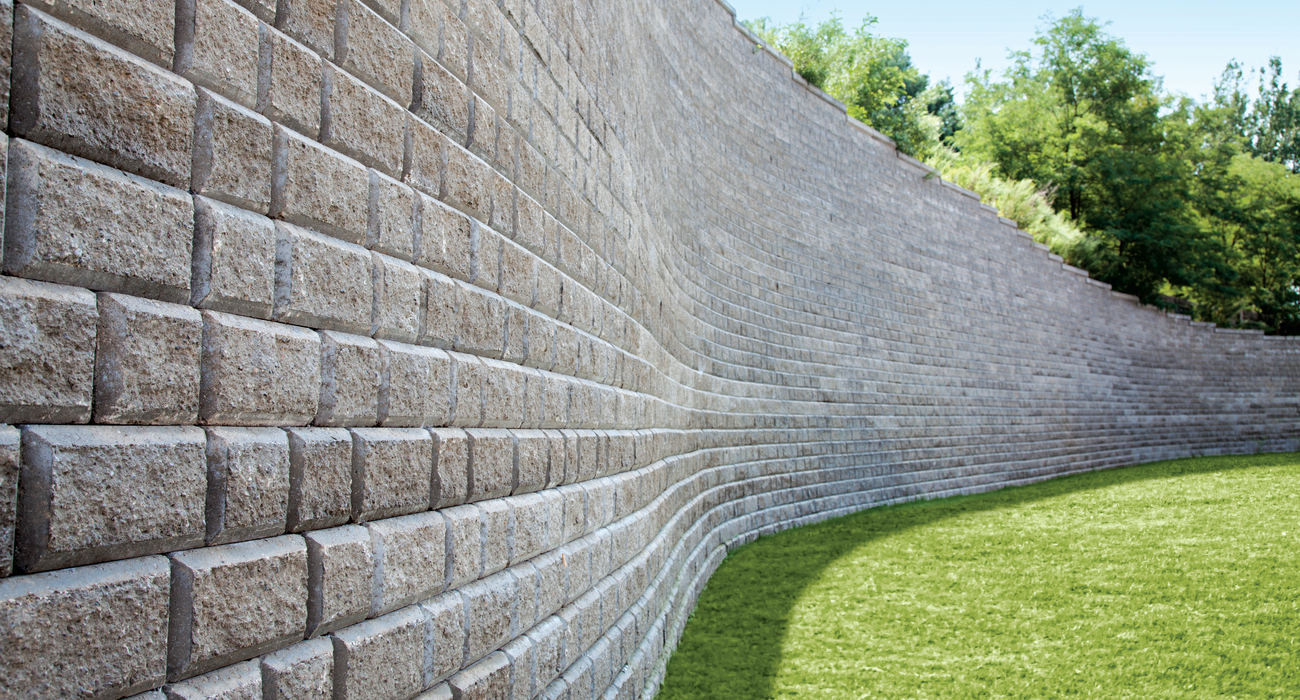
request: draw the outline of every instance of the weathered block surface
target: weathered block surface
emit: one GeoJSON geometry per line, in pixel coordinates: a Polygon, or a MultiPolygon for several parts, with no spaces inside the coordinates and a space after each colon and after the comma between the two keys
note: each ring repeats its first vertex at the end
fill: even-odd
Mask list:
{"type": "Polygon", "coordinates": [[[0,420],[16,423],[32,422],[69,423],[88,422],[91,413],[98,313],[95,296],[84,289],[4,277],[0,281],[0,326],[5,332],[4,351],[0,356],[0,420]]]}

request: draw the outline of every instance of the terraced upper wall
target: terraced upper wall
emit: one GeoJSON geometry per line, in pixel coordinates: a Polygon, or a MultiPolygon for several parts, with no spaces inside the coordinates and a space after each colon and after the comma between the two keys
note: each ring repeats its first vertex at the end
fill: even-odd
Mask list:
{"type": "Polygon", "coordinates": [[[731,545],[777,529],[899,499],[980,491],[1061,474],[1178,456],[1300,448],[1300,343],[1167,318],[1072,271],[967,193],[934,178],[758,47],[716,0],[501,0],[0,0],[6,199],[0,302],[0,542],[0,698],[444,698],[620,698],[652,695],[699,589],[731,545]]]}

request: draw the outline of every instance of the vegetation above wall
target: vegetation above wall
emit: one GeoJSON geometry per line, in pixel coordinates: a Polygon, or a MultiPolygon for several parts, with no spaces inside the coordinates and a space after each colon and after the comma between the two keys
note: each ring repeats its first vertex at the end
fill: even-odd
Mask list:
{"type": "Polygon", "coordinates": [[[746,23],[751,30],[792,59],[796,72],[846,105],[848,113],[895,139],[899,149],[936,167],[945,178],[974,191],[1074,265],[1142,300],[1227,326],[1264,329],[1271,333],[1300,334],[1300,90],[1287,86],[1279,59],[1252,73],[1233,61],[1216,83],[1215,94],[1201,102],[1166,92],[1145,56],[1131,51],[1100,22],[1077,11],[1051,21],[1025,50],[1014,52],[1012,65],[1000,74],[978,68],[966,76],[968,94],[960,106],[947,82],[933,83],[912,64],[905,41],[872,34],[873,17],[851,32],[835,17],[814,27],[802,22],[781,26],[764,19],[746,23]]]}

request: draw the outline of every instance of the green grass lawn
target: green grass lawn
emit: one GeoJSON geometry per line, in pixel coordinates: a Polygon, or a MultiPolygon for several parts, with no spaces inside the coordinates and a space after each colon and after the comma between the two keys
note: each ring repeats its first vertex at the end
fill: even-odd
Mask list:
{"type": "Polygon", "coordinates": [[[984,494],[875,509],[767,537],[732,552],[709,581],[669,666],[659,699],[692,698],[1300,698],[1300,453],[1169,461],[1088,474],[984,494]]]}

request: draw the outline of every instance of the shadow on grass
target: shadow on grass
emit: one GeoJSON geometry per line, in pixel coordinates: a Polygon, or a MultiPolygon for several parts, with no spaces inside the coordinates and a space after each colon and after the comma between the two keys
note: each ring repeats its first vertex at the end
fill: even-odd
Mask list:
{"type": "Polygon", "coordinates": [[[913,502],[868,510],[765,537],[731,552],[708,582],[687,625],[682,639],[668,666],[666,677],[657,697],[661,700],[771,698],[775,681],[782,659],[782,646],[793,609],[808,586],[816,582],[829,565],[864,544],[951,517],[1012,507],[1075,492],[1113,487],[1131,483],[1242,468],[1277,466],[1296,462],[1296,453],[1174,460],[1088,473],[977,495],[913,502]]]}

